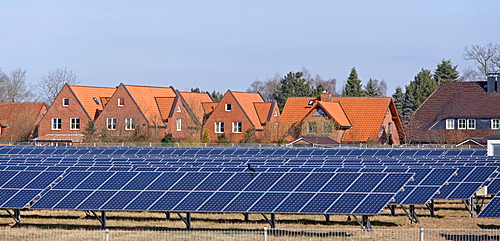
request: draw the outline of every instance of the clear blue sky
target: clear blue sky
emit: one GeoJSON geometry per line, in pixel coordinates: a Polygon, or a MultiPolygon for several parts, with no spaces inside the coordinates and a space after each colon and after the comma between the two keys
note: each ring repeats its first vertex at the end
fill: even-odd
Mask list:
{"type": "Polygon", "coordinates": [[[98,86],[116,86],[120,83],[142,85],[171,86],[184,91],[196,86],[203,90],[227,90],[244,91],[255,80],[263,81],[277,74],[283,75],[290,71],[300,71],[304,66],[314,75],[318,74],[323,78],[337,78],[337,91],[344,85],[351,68],[355,66],[364,85],[371,77],[388,83],[388,95],[392,95],[396,86],[405,86],[423,68],[434,70],[442,59],[450,59],[462,69],[474,63],[462,60],[464,46],[474,44],[500,43],[500,0],[470,1],[335,1],[331,0],[315,1],[229,1],[114,1],[69,1],[65,0],[43,1],[5,0],[0,5],[0,67],[5,73],[17,68],[27,69],[29,83],[35,84],[50,71],[63,67],[72,68],[81,85],[98,86]]]}

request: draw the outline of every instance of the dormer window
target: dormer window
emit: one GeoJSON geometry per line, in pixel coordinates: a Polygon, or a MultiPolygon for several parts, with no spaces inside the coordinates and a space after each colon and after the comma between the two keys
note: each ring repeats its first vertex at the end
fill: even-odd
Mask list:
{"type": "Polygon", "coordinates": [[[231,111],[232,109],[232,105],[230,103],[226,103],[228,104],[225,104],[225,111],[231,111]]]}
{"type": "Polygon", "coordinates": [[[312,106],[313,105],[315,100],[313,99],[311,100],[310,101],[309,99],[308,106],[312,106]]]}
{"type": "Polygon", "coordinates": [[[456,128],[454,126],[454,119],[446,119],[446,129],[452,129],[456,128]]]}
{"type": "Polygon", "coordinates": [[[124,106],[124,98],[118,98],[118,106],[124,106]]]}
{"type": "Polygon", "coordinates": [[[63,106],[69,106],[69,98],[63,98],[63,106]]]}

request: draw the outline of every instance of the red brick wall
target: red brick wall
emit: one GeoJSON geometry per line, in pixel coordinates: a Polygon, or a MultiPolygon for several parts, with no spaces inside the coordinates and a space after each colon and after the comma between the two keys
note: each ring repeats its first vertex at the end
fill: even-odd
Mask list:
{"type": "Polygon", "coordinates": [[[89,118],[85,112],[83,108],[79,103],[75,95],[70,90],[69,86],[65,85],[57,96],[45,115],[41,120],[38,132],[40,137],[49,134],[82,134],[82,133],[87,125],[89,118]],[[80,118],[80,130],[70,130],[70,118],[80,118]],[[52,118],[61,118],[61,130],[52,130],[52,118]],[[69,106],[63,106],[63,98],[69,98],[69,106]]]}
{"type": "Polygon", "coordinates": [[[243,137],[243,133],[249,128],[254,128],[250,121],[246,116],[244,112],[237,103],[234,97],[228,92],[226,93],[213,112],[205,124],[204,129],[209,129],[209,137],[212,142],[217,142],[217,137],[221,133],[215,133],[215,122],[224,122],[224,132],[227,137],[229,137],[231,142],[239,142],[243,137]],[[242,122],[242,133],[232,133],[232,122],[242,122]],[[232,107],[232,111],[225,111],[225,104],[230,103],[232,107]]]}
{"type": "Polygon", "coordinates": [[[199,141],[200,137],[200,129],[193,129],[202,127],[196,125],[196,124],[191,117],[185,107],[181,102],[179,98],[175,106],[173,106],[174,110],[172,117],[168,119],[167,127],[168,133],[172,133],[172,137],[177,140],[182,140],[192,138],[199,141]],[[181,130],[177,132],[176,120],[181,118],[181,130]],[[178,107],[180,107],[180,112],[178,112],[178,107]]]}

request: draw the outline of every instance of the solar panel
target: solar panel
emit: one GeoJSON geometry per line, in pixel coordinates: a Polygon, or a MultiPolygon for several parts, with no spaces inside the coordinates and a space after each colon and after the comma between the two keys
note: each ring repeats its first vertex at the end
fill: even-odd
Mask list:
{"type": "Polygon", "coordinates": [[[492,199],[478,215],[477,217],[480,218],[500,218],[500,197],[498,196],[496,196],[492,198],[492,199]]]}

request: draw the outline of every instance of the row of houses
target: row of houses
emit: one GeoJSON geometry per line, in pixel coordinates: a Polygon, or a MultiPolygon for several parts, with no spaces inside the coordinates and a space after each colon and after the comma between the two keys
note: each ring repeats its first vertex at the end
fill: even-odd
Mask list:
{"type": "Polygon", "coordinates": [[[41,142],[77,142],[102,140],[121,141],[159,140],[169,135],[177,141],[196,142],[256,142],[271,143],[285,141],[320,139],[322,143],[335,144],[382,143],[398,145],[405,141],[416,143],[460,143],[466,141],[481,142],[486,135],[498,134],[500,127],[500,82],[496,77],[484,82],[443,82],[414,113],[405,131],[391,97],[337,97],[327,93],[311,97],[289,97],[281,113],[275,102],[266,102],[259,93],[239,92],[228,90],[219,102],[215,102],[208,93],[183,92],[171,87],[157,87],[120,84],[114,88],[65,85],[48,109],[43,103],[0,103],[0,142],[16,141],[37,136],[34,140],[41,142]]]}

